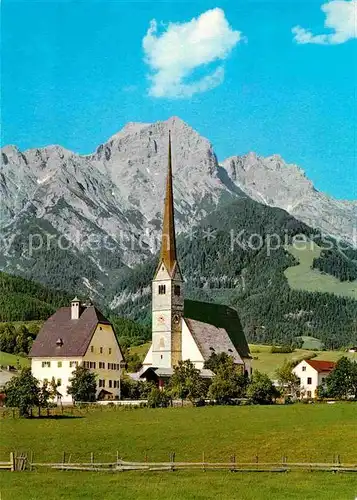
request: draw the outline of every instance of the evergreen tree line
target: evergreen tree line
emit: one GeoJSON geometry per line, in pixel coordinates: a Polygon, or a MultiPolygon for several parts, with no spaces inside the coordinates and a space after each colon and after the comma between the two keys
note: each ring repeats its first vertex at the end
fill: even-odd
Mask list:
{"type": "Polygon", "coordinates": [[[336,249],[330,250],[322,250],[320,257],[313,259],[313,268],[325,273],[336,277],[341,281],[352,281],[357,280],[357,260],[355,261],[345,255],[336,249]]]}
{"type": "Polygon", "coordinates": [[[33,342],[39,330],[40,326],[39,324],[34,324],[29,328],[23,324],[16,327],[12,323],[8,323],[0,325],[0,351],[12,354],[17,354],[21,356],[26,356],[30,350],[33,342]]]}
{"type": "MultiPolygon", "coordinates": [[[[282,242],[291,243],[294,236],[302,234],[309,238],[315,237],[317,233],[282,210],[264,206],[248,200],[240,200],[212,214],[194,229],[194,239],[183,235],[178,238],[178,257],[185,280],[185,296],[190,299],[223,303],[234,307],[238,310],[248,341],[272,344],[295,344],[297,336],[312,336],[320,339],[327,349],[343,348],[357,342],[357,300],[326,293],[291,290],[284,274],[285,269],[298,263],[286,249],[284,244],[273,250],[269,246],[270,234],[278,235],[282,242]],[[250,248],[247,243],[251,235],[256,233],[262,238],[261,248],[250,248]],[[236,236],[243,229],[244,234],[239,243],[232,246],[231,229],[236,236]],[[215,237],[209,238],[209,230],[215,237]]],[[[148,292],[158,257],[126,273],[126,280],[116,284],[115,293],[120,293],[125,290],[137,296],[134,300],[130,299],[117,307],[117,313],[149,325],[151,296],[148,292]]]]}
{"type": "MultiPolygon", "coordinates": [[[[212,213],[189,233],[178,238],[178,250],[180,265],[185,278],[186,298],[222,303],[235,307],[239,312],[248,340],[252,342],[281,343],[293,343],[296,336],[311,335],[322,340],[327,348],[337,348],[347,346],[357,341],[357,301],[329,294],[291,290],[284,275],[284,270],[298,263],[285,248],[284,243],[290,244],[294,236],[302,234],[319,242],[317,232],[280,209],[265,206],[248,199],[241,199],[229,204],[212,213]],[[280,247],[271,249],[270,235],[277,235],[281,240],[280,247]],[[262,238],[262,246],[254,248],[249,245],[257,238],[249,239],[255,234],[262,238]]],[[[130,269],[122,265],[120,250],[115,254],[102,249],[98,254],[103,265],[110,267],[111,273],[105,279],[90,257],[73,249],[65,251],[55,246],[49,251],[45,248],[27,257],[25,274],[29,277],[45,283],[49,288],[21,278],[0,273],[0,321],[27,321],[35,319],[46,319],[60,306],[67,305],[83,286],[83,276],[96,283],[103,296],[98,299],[98,306],[110,315],[119,336],[125,346],[142,342],[150,339],[151,307],[151,282],[157,263],[158,256],[151,257],[143,264],[130,269]],[[124,293],[128,295],[128,300],[124,301],[115,311],[107,311],[106,307],[113,297],[124,293]],[[116,318],[122,316],[132,321],[116,318]]],[[[342,279],[352,279],[356,251],[348,247],[341,256],[336,249],[321,252],[320,263],[313,264],[342,279]]],[[[34,225],[29,228],[24,220],[23,225],[23,238],[27,239],[28,234],[43,231],[53,232],[54,228],[34,225]]],[[[16,239],[12,250],[20,255],[24,248],[16,239]]]]}

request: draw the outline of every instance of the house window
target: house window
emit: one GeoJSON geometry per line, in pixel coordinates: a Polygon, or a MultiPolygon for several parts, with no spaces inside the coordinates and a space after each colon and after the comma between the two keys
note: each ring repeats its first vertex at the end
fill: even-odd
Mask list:
{"type": "Polygon", "coordinates": [[[174,295],[179,296],[180,296],[180,286],[178,285],[174,285],[174,295]]]}
{"type": "Polygon", "coordinates": [[[99,368],[101,369],[105,369],[105,363],[103,362],[99,362],[99,368]]]}
{"type": "Polygon", "coordinates": [[[112,380],[109,380],[109,388],[112,388],[112,380]]]}
{"type": "Polygon", "coordinates": [[[312,394],[311,391],[307,391],[307,396],[310,397],[311,397],[312,394]]]}
{"type": "Polygon", "coordinates": [[[91,353],[94,353],[94,346],[91,346],[90,350],[91,348],[91,353]]]}
{"type": "Polygon", "coordinates": [[[163,355],[161,353],[161,359],[163,359],[163,355]]]}
{"type": "Polygon", "coordinates": [[[47,361],[43,361],[42,364],[42,368],[50,368],[51,366],[51,362],[47,361]]]}
{"type": "Polygon", "coordinates": [[[110,348],[108,350],[109,352],[109,356],[112,352],[112,349],[110,348]]]}
{"type": "Polygon", "coordinates": [[[100,354],[104,353],[103,352],[103,347],[100,347],[100,354]]]}
{"type": "Polygon", "coordinates": [[[325,377],[322,377],[322,383],[325,383],[325,377]]]}
{"type": "Polygon", "coordinates": [[[306,366],[303,366],[302,369],[302,371],[306,371],[306,366]]]}
{"type": "MultiPolygon", "coordinates": [[[[78,365],[78,361],[70,361],[69,363],[69,367],[71,368],[73,367],[77,367],[78,365]]],[[[85,362],[84,365],[85,367],[85,362]]]]}
{"type": "Polygon", "coordinates": [[[62,385],[62,381],[59,377],[59,379],[57,379],[57,386],[61,386],[62,385]]]}
{"type": "Polygon", "coordinates": [[[101,379],[97,382],[99,382],[99,387],[102,388],[100,387],[104,388],[105,386],[105,380],[101,380],[101,379]]]}
{"type": "Polygon", "coordinates": [[[309,377],[307,379],[307,384],[310,385],[312,384],[312,379],[313,378],[309,377]]]}
{"type": "Polygon", "coordinates": [[[158,289],[158,293],[161,295],[165,294],[166,292],[166,285],[159,285],[158,289]]]}
{"type": "Polygon", "coordinates": [[[60,368],[62,367],[62,361],[58,361],[57,363],[57,367],[60,368]]]}
{"type": "Polygon", "coordinates": [[[89,368],[94,369],[96,368],[96,362],[89,362],[89,368]]]}

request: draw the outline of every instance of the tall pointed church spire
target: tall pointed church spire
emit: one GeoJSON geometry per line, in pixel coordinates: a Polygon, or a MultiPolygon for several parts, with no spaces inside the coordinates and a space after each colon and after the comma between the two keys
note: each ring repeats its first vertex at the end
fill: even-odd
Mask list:
{"type": "Polygon", "coordinates": [[[166,183],[166,190],[163,220],[162,240],[161,245],[160,263],[163,263],[171,276],[177,264],[176,244],[175,235],[174,212],[173,192],[172,171],[171,137],[171,133],[169,130],[168,159],[168,171],[166,183]]]}

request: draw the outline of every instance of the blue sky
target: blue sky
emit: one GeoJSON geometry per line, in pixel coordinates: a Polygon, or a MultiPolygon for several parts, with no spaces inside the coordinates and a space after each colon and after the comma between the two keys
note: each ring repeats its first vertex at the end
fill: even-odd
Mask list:
{"type": "Polygon", "coordinates": [[[22,149],[58,144],[80,153],[89,153],[130,121],[151,122],[179,116],[212,142],[220,160],[232,155],[254,151],[261,155],[280,154],[286,161],[300,165],[318,188],[338,198],[357,199],[356,124],[357,51],[356,24],[357,0],[334,0],[327,2],[316,0],[238,0],[226,2],[96,1],[22,1],[2,0],[2,144],[15,144],[22,149]]]}

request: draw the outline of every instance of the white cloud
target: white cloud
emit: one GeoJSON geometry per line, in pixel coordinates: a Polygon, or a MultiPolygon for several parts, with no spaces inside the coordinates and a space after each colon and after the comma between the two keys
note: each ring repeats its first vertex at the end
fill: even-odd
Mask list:
{"type": "Polygon", "coordinates": [[[205,12],[186,23],[169,23],[162,33],[158,33],[158,25],[156,20],[152,20],[149,28],[142,42],[145,55],[145,60],[152,72],[149,78],[151,82],[149,93],[155,97],[169,97],[174,98],[189,97],[198,92],[204,92],[220,85],[224,79],[224,67],[222,61],[227,58],[234,47],[243,39],[241,32],[232,30],[227,21],[223,10],[216,8],[205,12]],[[215,70],[208,72],[205,76],[195,78],[193,73],[195,69],[214,62],[218,64],[215,70]]]}
{"type": "Polygon", "coordinates": [[[333,0],[324,4],[320,7],[326,16],[324,26],[334,31],[332,33],[324,34],[313,34],[310,30],[297,26],[292,29],[295,41],[300,44],[306,44],[310,43],[327,45],[332,44],[340,44],[357,37],[357,0],[333,0]]]}

